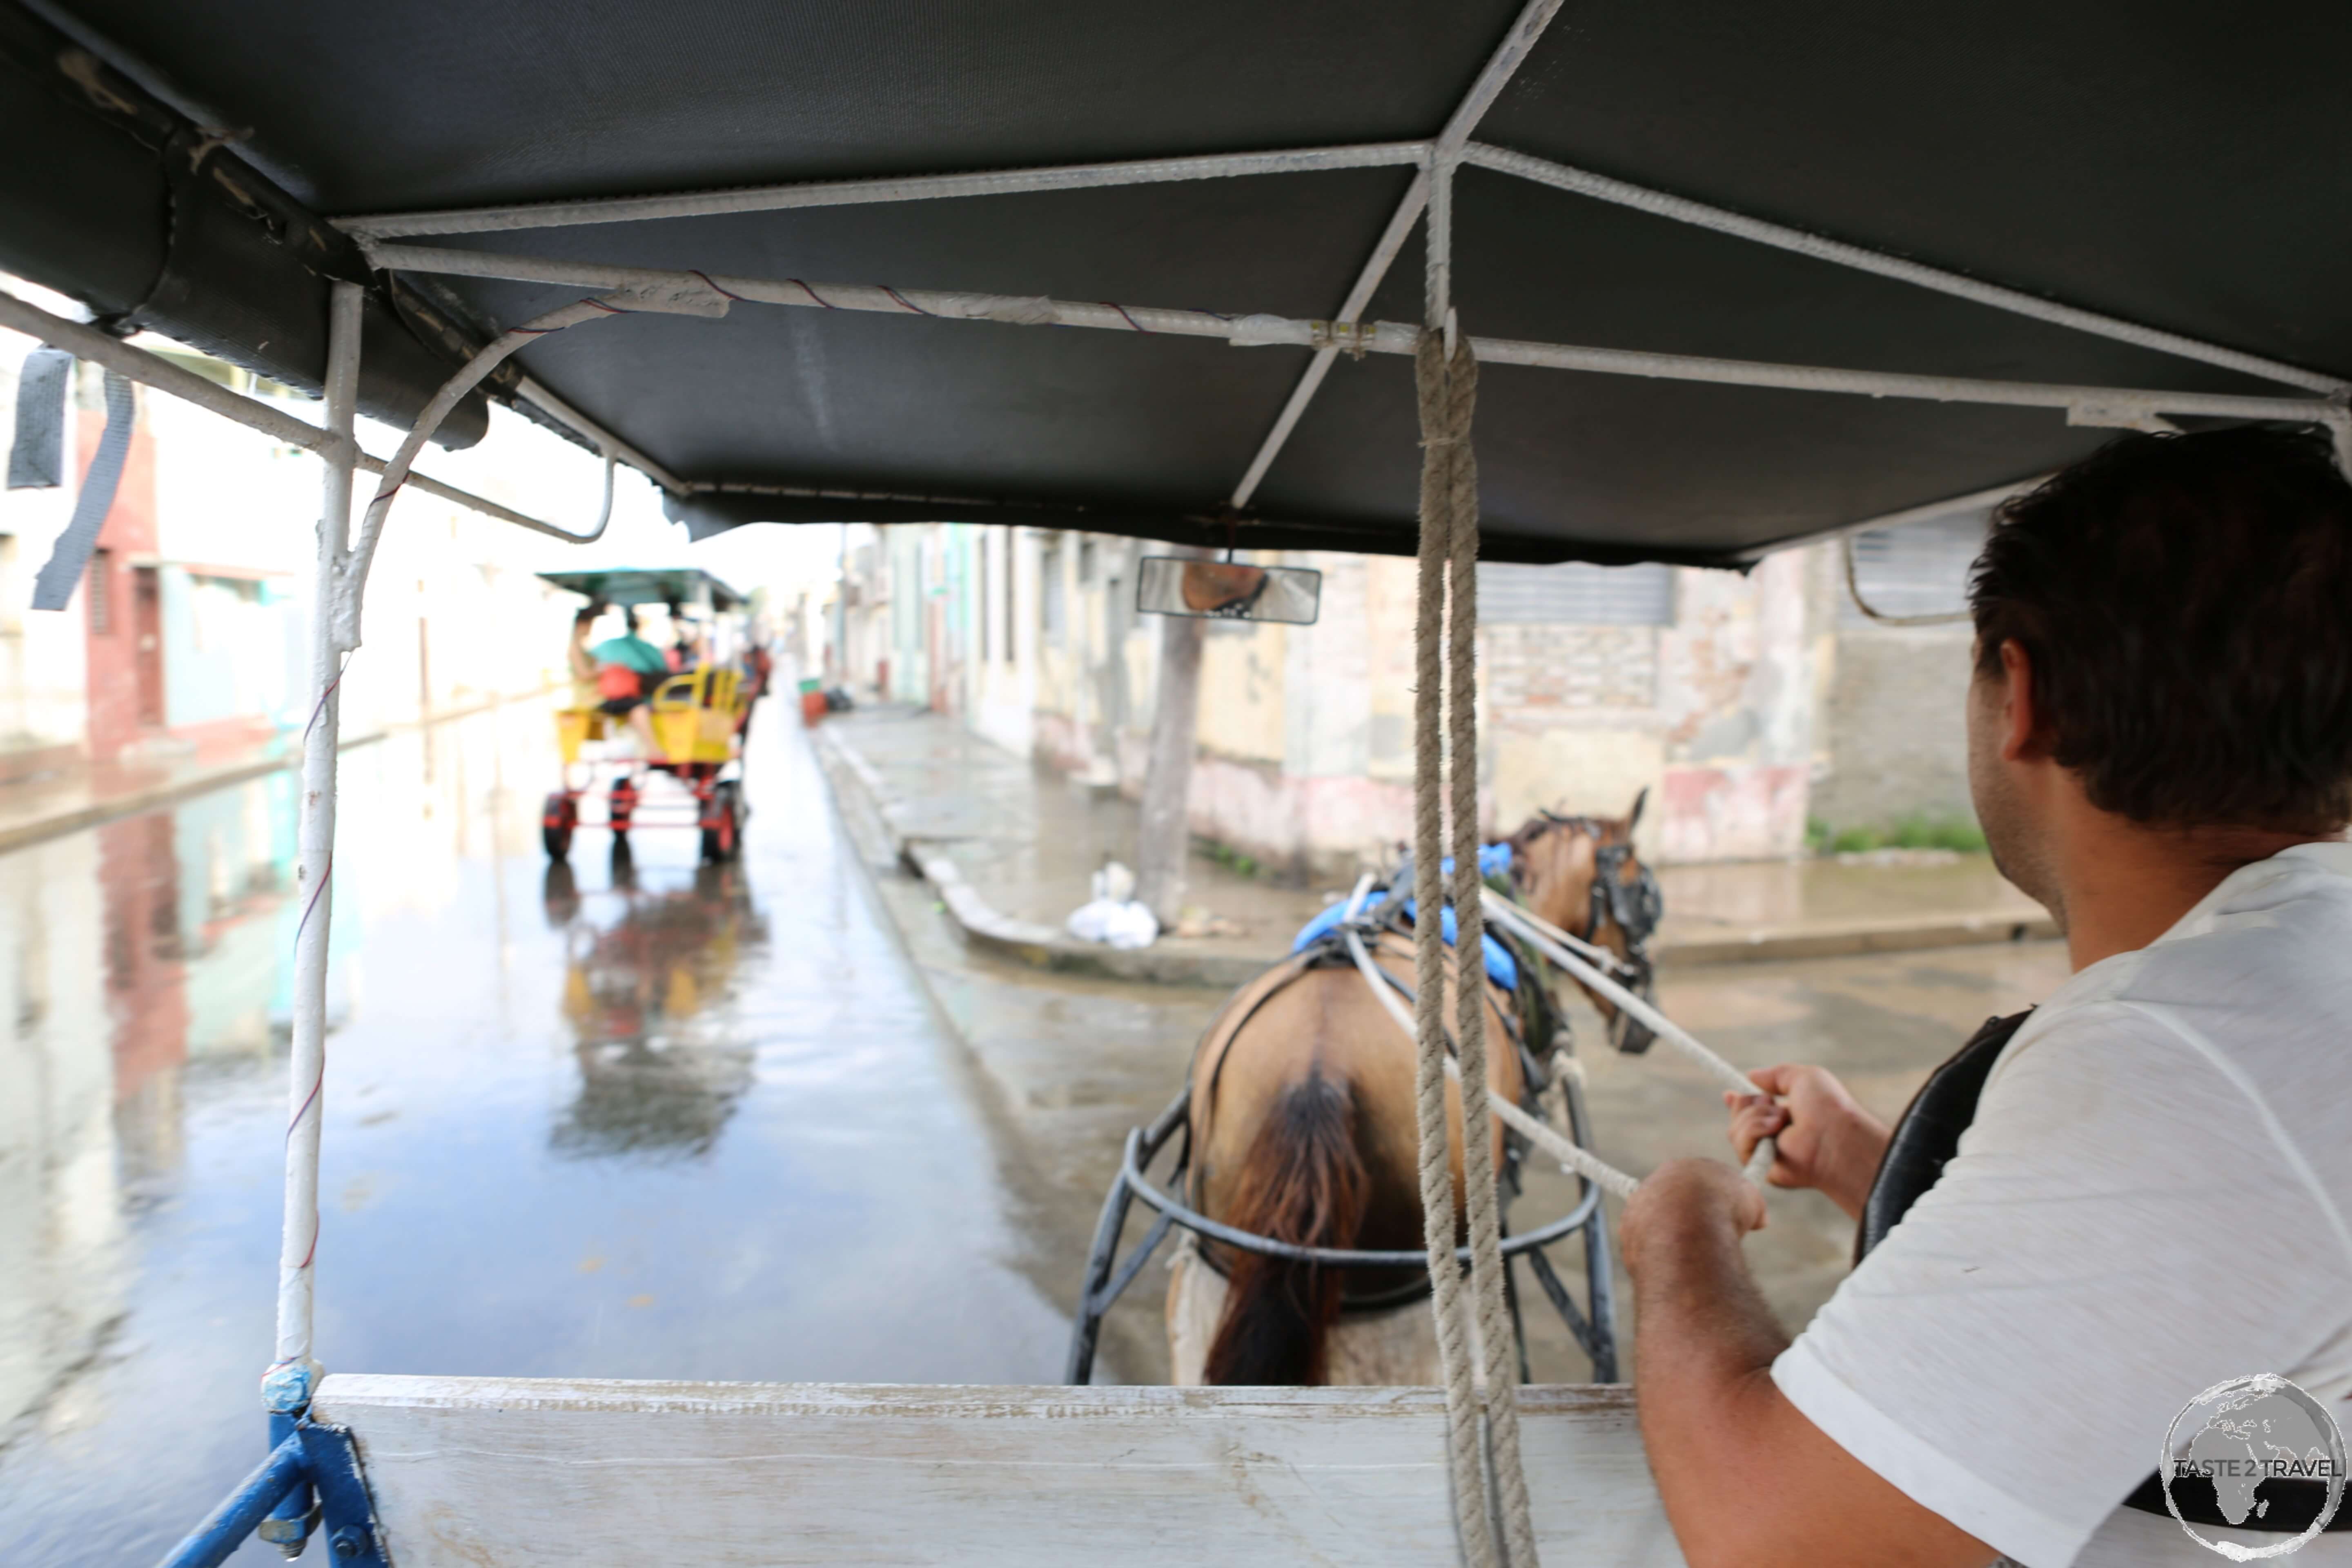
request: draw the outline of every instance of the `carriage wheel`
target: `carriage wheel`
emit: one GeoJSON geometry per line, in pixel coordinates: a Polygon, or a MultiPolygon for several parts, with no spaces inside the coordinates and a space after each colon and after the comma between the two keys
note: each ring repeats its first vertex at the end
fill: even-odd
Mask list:
{"type": "Polygon", "coordinates": [[[566,860],[577,820],[576,799],[565,791],[551,793],[544,804],[542,813],[542,845],[550,859],[560,864],[566,860]]]}
{"type": "Polygon", "coordinates": [[[614,783],[609,795],[609,824],[615,836],[626,835],[630,828],[638,795],[637,788],[625,776],[614,783]]]}
{"type": "Polygon", "coordinates": [[[740,784],[730,780],[716,784],[703,820],[705,824],[701,837],[701,858],[708,863],[731,862],[740,856],[742,824],[746,814],[741,800],[740,784]]]}

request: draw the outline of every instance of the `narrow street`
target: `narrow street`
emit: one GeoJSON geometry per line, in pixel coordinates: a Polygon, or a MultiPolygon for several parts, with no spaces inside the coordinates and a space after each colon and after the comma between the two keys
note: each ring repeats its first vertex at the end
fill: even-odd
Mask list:
{"type": "MultiPolygon", "coordinates": [[[[773,704],[753,729],[746,856],[735,868],[698,868],[693,834],[641,829],[633,860],[611,863],[604,833],[583,831],[569,870],[546,867],[536,816],[556,765],[544,707],[523,702],[354,749],[344,756],[319,1274],[319,1351],[331,1371],[667,1378],[1040,1383],[1056,1380],[1084,1250],[1124,1131],[1166,1103],[1221,993],[1045,973],[972,955],[851,800],[838,812],[802,731],[773,704]]],[[[280,773],[0,857],[0,1562],[33,1565],[152,1559],[207,1510],[261,1452],[256,1376],[269,1358],[290,941],[293,780],[280,773]]],[[[1672,970],[1663,1003],[1736,1061],[1827,1060],[1888,1113],[1984,1015],[2021,1005],[2064,973],[2056,943],[1672,970]]],[[[1721,1146],[1715,1096],[1681,1063],[1586,1050],[1601,1152],[1633,1169],[1721,1146]]],[[[1774,1303],[1793,1328],[1835,1287],[1849,1231],[1815,1194],[1783,1194],[1755,1254],[1774,1303]]],[[[1163,1273],[1148,1269],[1106,1326],[1097,1381],[1164,1378],[1163,1273]]],[[[1529,1303],[1534,1373],[1544,1382],[1590,1376],[1559,1322],[1529,1303]]],[[[1525,1226],[1570,1197],[1559,1177],[1536,1179],[1515,1216],[1525,1226]]],[[[249,1542],[238,1563],[278,1560],[249,1542]]]]}
{"type": "MultiPolygon", "coordinates": [[[[763,710],[747,776],[755,814],[740,866],[698,871],[692,832],[640,830],[634,869],[608,865],[603,833],[583,834],[573,877],[546,872],[535,819],[555,770],[551,725],[538,705],[520,704],[348,752],[343,760],[317,1340],[331,1370],[659,1378],[1045,1382],[1058,1373],[1065,1319],[1023,1267],[1028,1236],[968,1058],[940,1022],[842,838],[801,734],[763,710]]],[[[256,1461],[262,1436],[255,1379],[268,1360],[278,1225],[284,1017],[291,943],[292,778],[280,774],[0,858],[0,979],[16,1028],[0,1059],[0,1563],[32,1565],[152,1560],[256,1461]]],[[[278,1561],[254,1542],[237,1561],[278,1561]]]]}

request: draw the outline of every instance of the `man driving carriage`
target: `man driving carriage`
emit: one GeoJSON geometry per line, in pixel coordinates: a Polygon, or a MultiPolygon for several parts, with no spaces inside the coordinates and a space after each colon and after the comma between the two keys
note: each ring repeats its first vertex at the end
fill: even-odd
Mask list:
{"type": "MultiPolygon", "coordinates": [[[[1740,1237],[1766,1223],[1762,1196],[1717,1162],[1675,1161],[1645,1181],[1626,1210],[1622,1250],[1637,1290],[1636,1384],[1647,1451],[1675,1531],[1691,1563],[2105,1564],[2210,1562],[2166,1506],[2208,1540],[2269,1555],[2327,1509],[2326,1480],[2291,1476],[2229,1490],[2166,1484],[2150,1468],[2182,1407],[2228,1379],[2278,1373],[2344,1419],[2352,1407],[2352,493],[2323,437],[2254,428],[2119,440],[2000,511],[1971,584],[1977,659],[1966,712],[1973,798],[2000,870],[2050,910],[2068,941],[2074,978],[2029,1014],[1992,1022],[1932,1079],[1895,1130],[1877,1122],[1822,1068],[1785,1064],[1753,1074],[1763,1095],[1730,1100],[1739,1155],[1776,1135],[1775,1185],[1820,1189],[1862,1225],[1857,1268],[1793,1344],[1778,1329],[1742,1259],[1740,1237]]],[[[2228,1430],[2250,1464],[2288,1461],[2320,1478],[2341,1458],[2242,1422],[2228,1430]]],[[[2306,1561],[2352,1562],[2352,1507],[2340,1507],[2306,1561]]]]}

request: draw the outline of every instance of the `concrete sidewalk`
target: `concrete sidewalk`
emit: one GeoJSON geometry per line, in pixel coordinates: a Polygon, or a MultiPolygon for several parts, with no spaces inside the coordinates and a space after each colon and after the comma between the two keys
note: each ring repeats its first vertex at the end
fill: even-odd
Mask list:
{"type": "MultiPolygon", "coordinates": [[[[1291,936],[1344,888],[1285,889],[1196,853],[1188,870],[1187,921],[1148,949],[1122,952],[1071,939],[1061,921],[1088,898],[1088,877],[1108,858],[1132,861],[1137,805],[1111,792],[1091,788],[982,740],[945,716],[900,706],[829,715],[815,731],[816,751],[845,809],[873,820],[901,859],[927,879],[968,941],[1034,965],[1132,979],[1223,986],[1242,984],[1286,953],[1291,936]]],[[[1664,868],[1658,873],[1668,913],[1653,950],[1661,966],[1845,954],[2013,940],[2053,933],[2046,913],[2000,879],[1983,857],[1895,856],[1664,868]]]]}

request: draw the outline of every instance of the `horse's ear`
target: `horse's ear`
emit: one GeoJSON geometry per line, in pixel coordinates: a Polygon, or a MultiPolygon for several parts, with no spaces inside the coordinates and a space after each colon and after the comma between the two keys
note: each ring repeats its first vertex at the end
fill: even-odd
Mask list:
{"type": "Polygon", "coordinates": [[[1625,819],[1625,832],[1630,836],[1641,818],[1645,805],[1648,790],[1646,785],[1638,791],[1625,819]]]}

